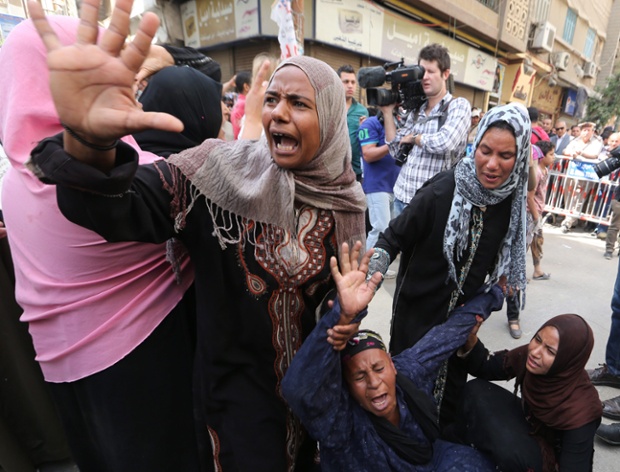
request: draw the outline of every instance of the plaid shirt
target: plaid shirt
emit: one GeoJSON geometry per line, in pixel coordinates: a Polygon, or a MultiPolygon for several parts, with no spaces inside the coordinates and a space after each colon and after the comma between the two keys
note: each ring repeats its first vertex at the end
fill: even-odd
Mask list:
{"type": "MultiPolygon", "coordinates": [[[[447,169],[452,165],[450,152],[464,149],[471,124],[471,106],[466,98],[456,98],[451,102],[447,111],[447,117],[442,128],[438,130],[438,119],[431,119],[423,123],[414,123],[414,113],[410,113],[404,126],[398,130],[394,140],[388,143],[390,154],[395,157],[398,153],[400,140],[407,134],[421,134],[420,146],[414,145],[406,163],[404,164],[394,187],[394,194],[396,199],[408,204],[418,189],[429,179],[441,171],[447,169]]],[[[438,115],[441,108],[453,97],[448,92],[444,97],[431,111],[429,116],[438,115]]],[[[425,117],[427,103],[423,103],[420,109],[418,120],[425,117]]]]}

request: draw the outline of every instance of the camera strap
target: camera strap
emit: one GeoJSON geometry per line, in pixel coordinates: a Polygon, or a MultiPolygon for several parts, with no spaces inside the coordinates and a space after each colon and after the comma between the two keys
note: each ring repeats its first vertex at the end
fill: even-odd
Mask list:
{"type": "MultiPolygon", "coordinates": [[[[443,104],[438,113],[430,116],[426,116],[422,119],[418,119],[419,115],[419,110],[414,113],[414,125],[423,124],[433,119],[438,119],[438,124],[437,131],[439,131],[444,125],[447,119],[449,106],[455,97],[452,97],[450,100],[443,104]]],[[[465,154],[465,146],[463,146],[447,153],[448,159],[443,170],[453,167],[465,154]]]]}
{"type": "Polygon", "coordinates": [[[454,97],[452,97],[448,102],[444,103],[444,105],[440,108],[439,113],[429,116],[425,116],[424,118],[418,119],[420,113],[419,110],[415,112],[414,117],[414,125],[423,124],[433,119],[438,119],[438,131],[444,125],[447,118],[447,112],[448,108],[454,97]]]}

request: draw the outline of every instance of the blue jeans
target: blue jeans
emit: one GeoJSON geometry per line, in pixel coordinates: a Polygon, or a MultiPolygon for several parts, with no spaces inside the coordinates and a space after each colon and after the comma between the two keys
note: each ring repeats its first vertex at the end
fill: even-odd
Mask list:
{"type": "Polygon", "coordinates": [[[394,218],[398,217],[402,212],[408,205],[408,204],[396,198],[394,199],[393,210],[394,218]]]}
{"type": "Polygon", "coordinates": [[[393,194],[386,192],[377,192],[367,194],[366,197],[369,214],[370,223],[372,228],[368,234],[367,239],[366,250],[373,248],[377,241],[380,233],[384,231],[388,227],[389,223],[392,218],[394,198],[393,194]]]}
{"type": "Polygon", "coordinates": [[[611,304],[612,311],[610,332],[606,347],[606,357],[605,361],[610,373],[617,376],[620,375],[620,262],[614,288],[611,304]]]}

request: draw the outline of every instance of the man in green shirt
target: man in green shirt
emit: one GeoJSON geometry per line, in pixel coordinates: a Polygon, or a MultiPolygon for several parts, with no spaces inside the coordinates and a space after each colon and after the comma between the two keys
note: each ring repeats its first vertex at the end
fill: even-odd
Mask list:
{"type": "Polygon", "coordinates": [[[361,182],[362,178],[361,149],[358,138],[358,129],[363,117],[368,117],[368,110],[353,98],[357,92],[357,81],[354,69],[351,65],[343,65],[336,72],[341,79],[345,91],[347,111],[347,121],[352,154],[352,167],[356,174],[357,180],[361,182]]]}

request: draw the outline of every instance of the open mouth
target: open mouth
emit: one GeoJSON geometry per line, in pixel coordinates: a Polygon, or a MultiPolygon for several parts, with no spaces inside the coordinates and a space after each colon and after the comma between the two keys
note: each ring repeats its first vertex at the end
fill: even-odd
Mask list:
{"type": "Polygon", "coordinates": [[[286,152],[295,150],[298,146],[298,141],[290,136],[280,133],[272,133],[272,138],[274,143],[277,150],[286,152]]]}
{"type": "Polygon", "coordinates": [[[371,399],[372,406],[379,410],[383,409],[387,403],[388,398],[388,394],[383,394],[378,396],[371,399]]]}

